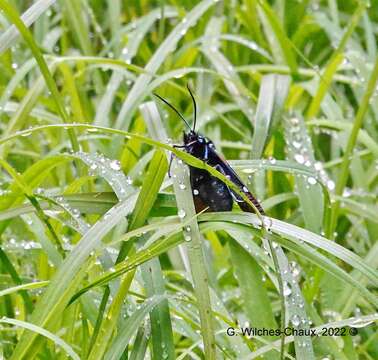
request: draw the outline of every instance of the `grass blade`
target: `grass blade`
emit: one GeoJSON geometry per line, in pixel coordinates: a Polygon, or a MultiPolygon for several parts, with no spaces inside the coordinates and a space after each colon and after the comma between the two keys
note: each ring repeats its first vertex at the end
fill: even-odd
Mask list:
{"type": "MultiPolygon", "coordinates": [[[[56,2],[56,0],[39,0],[31,6],[22,14],[21,19],[27,27],[31,26],[46,10],[56,2]]],[[[0,55],[4,53],[10,46],[12,46],[19,35],[16,25],[13,25],[5,31],[0,37],[0,55]]]]}
{"type": "Polygon", "coordinates": [[[67,354],[74,360],[80,360],[80,358],[70,346],[56,335],[42,328],[31,323],[18,320],[14,319],[10,319],[4,317],[0,319],[0,323],[10,324],[24,328],[39,334],[49,339],[64,349],[67,354]]]}
{"type": "Polygon", "coordinates": [[[178,42],[183,36],[189,28],[193,26],[206,11],[214,4],[213,0],[203,0],[190,11],[184,19],[175,27],[156,51],[149,61],[145,68],[146,73],[139,76],[123,104],[116,121],[116,128],[128,130],[132,115],[138,105],[143,99],[143,93],[145,96],[145,89],[151,80],[153,76],[159,68],[168,54],[176,48],[178,42]]]}

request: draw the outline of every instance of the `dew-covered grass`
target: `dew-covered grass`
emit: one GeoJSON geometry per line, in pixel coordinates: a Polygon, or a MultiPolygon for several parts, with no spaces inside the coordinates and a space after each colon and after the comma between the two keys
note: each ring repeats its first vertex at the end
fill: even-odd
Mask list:
{"type": "Polygon", "coordinates": [[[188,1],[0,0],[0,358],[13,359],[273,359],[378,359],[378,238],[377,195],[378,173],[378,60],[377,53],[378,1],[336,1],[218,0],[188,1]],[[192,124],[193,108],[186,84],[193,89],[198,105],[197,130],[210,138],[260,202],[267,215],[242,213],[236,203],[232,212],[196,213],[187,165],[205,169],[247,198],[224,174],[172,145],[181,143],[185,123],[153,95],[154,91],[172,103],[192,124]],[[289,326],[298,332],[286,336],[237,333],[244,327],[279,330],[289,326]]]}

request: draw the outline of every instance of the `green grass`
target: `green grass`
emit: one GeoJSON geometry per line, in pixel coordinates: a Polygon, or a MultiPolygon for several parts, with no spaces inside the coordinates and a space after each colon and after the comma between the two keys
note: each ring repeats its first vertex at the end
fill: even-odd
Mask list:
{"type": "Polygon", "coordinates": [[[9,359],[257,359],[376,359],[378,355],[378,237],[378,58],[377,53],[378,1],[269,1],[261,0],[180,2],[75,0],[0,0],[0,356],[9,359]],[[177,106],[187,119],[192,122],[192,102],[185,86],[190,83],[199,105],[197,129],[210,138],[260,201],[268,216],[240,212],[237,206],[229,213],[195,213],[187,165],[208,170],[234,190],[240,191],[221,173],[171,145],[181,143],[185,124],[151,94],[156,92],[177,106]],[[275,329],[288,326],[300,330],[313,329],[319,334],[326,328],[346,328],[346,336],[228,336],[226,329],[246,326],[275,329]],[[175,154],[170,179],[167,175],[170,153],[175,154]],[[348,334],[351,327],[358,329],[358,336],[348,334]]]}

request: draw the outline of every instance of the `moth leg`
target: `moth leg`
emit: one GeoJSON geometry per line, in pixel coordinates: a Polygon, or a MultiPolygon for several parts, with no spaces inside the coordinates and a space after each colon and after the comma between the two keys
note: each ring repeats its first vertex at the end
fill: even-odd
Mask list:
{"type": "Polygon", "coordinates": [[[173,159],[173,154],[171,151],[170,156],[169,164],[168,173],[168,177],[171,178],[171,167],[173,159]]]}

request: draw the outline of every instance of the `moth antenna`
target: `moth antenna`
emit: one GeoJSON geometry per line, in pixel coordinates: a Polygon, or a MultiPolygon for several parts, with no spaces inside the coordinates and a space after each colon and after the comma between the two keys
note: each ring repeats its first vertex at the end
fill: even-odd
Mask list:
{"type": "Polygon", "coordinates": [[[156,93],[153,93],[154,95],[171,108],[184,122],[188,128],[192,131],[190,126],[186,119],[185,119],[177,109],[166,100],[156,93]]]}
{"type": "Polygon", "coordinates": [[[189,86],[189,84],[187,84],[187,88],[189,92],[192,99],[193,104],[194,118],[193,127],[192,132],[195,132],[197,117],[197,108],[195,99],[191,90],[189,86]]]}

